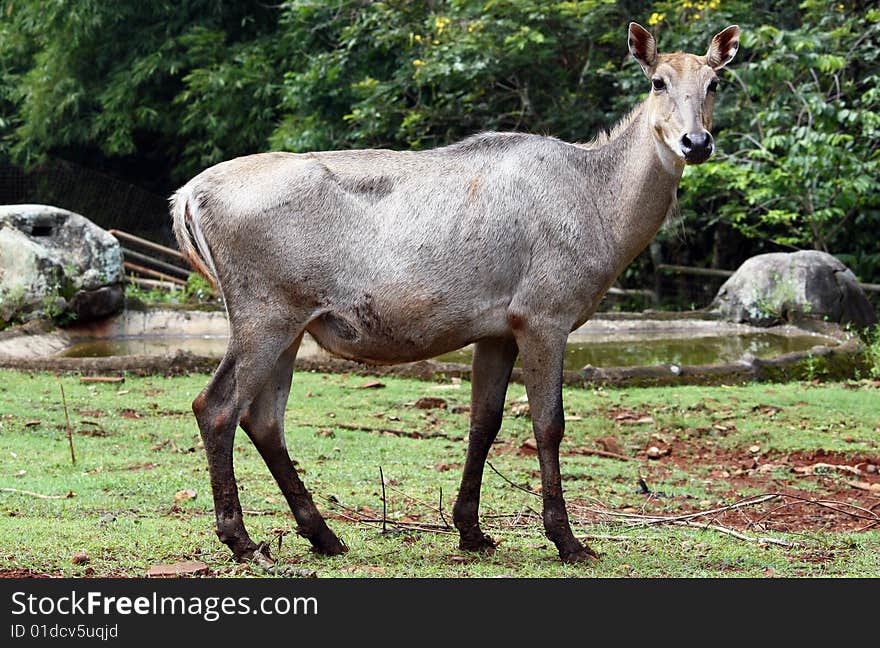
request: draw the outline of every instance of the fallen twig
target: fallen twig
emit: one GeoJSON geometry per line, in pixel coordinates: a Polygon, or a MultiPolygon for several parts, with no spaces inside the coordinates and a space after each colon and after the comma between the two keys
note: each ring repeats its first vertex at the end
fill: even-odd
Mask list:
{"type": "Polygon", "coordinates": [[[741,540],[758,544],[773,544],[786,547],[794,547],[799,545],[785,541],[770,537],[752,537],[741,533],[729,528],[716,524],[700,524],[688,521],[677,521],[673,523],[678,526],[685,526],[695,528],[711,530],[726,534],[741,540]]]}
{"type": "MultiPolygon", "coordinates": [[[[446,525],[446,528],[452,528],[445,519],[442,509],[434,507],[434,506],[412,496],[399,489],[394,488],[389,483],[388,488],[395,492],[400,494],[405,498],[410,500],[420,505],[438,513],[443,521],[446,525]]],[[[440,503],[442,507],[442,488],[441,491],[441,499],[440,503]]]]}
{"type": "Polygon", "coordinates": [[[516,513],[511,513],[489,514],[481,514],[480,518],[486,519],[509,518],[519,518],[523,517],[523,512],[518,512],[516,513]]]}
{"type": "MultiPolygon", "coordinates": [[[[444,526],[435,524],[416,522],[410,522],[409,521],[390,521],[393,526],[403,529],[445,534],[454,535],[458,532],[451,530],[444,526]]],[[[388,521],[381,518],[372,518],[362,517],[358,521],[368,523],[384,523],[388,521]]],[[[382,533],[388,533],[384,529],[382,533]]]]}
{"type": "Polygon", "coordinates": [[[66,422],[66,428],[72,464],[75,465],[76,461],[74,449],[72,432],[66,400],[63,384],[59,382],[62,398],[63,406],[66,422]]]}
{"type": "Polygon", "coordinates": [[[860,533],[871,529],[875,527],[880,526],[880,521],[874,521],[855,530],[856,533],[860,533]]]}
{"type": "Polygon", "coordinates": [[[83,383],[123,383],[125,380],[125,378],[121,376],[81,376],[79,380],[83,383]]]}
{"type": "Polygon", "coordinates": [[[823,473],[821,471],[833,471],[831,470],[846,472],[859,476],[863,474],[861,470],[857,467],[844,464],[832,464],[821,462],[805,466],[793,468],[793,472],[799,475],[808,476],[812,476],[823,473]]]}
{"type": "Polygon", "coordinates": [[[872,521],[875,523],[880,522],[880,516],[870,509],[846,502],[831,500],[825,500],[813,499],[790,494],[777,493],[778,497],[788,498],[795,501],[790,502],[786,502],[775,507],[755,520],[752,524],[758,524],[775,512],[784,508],[800,503],[804,503],[814,505],[832,510],[843,515],[872,521]],[[849,507],[867,514],[863,515],[838,508],[840,506],[849,507]]]}
{"type": "Polygon", "coordinates": [[[381,465],[379,467],[381,487],[382,489],[382,532],[383,534],[387,532],[386,525],[386,497],[385,484],[384,477],[381,465]]]}
{"type": "Polygon", "coordinates": [[[38,498],[41,499],[67,499],[75,496],[72,491],[64,495],[45,495],[31,491],[12,488],[2,488],[0,491],[5,492],[16,493],[38,498]]]}
{"type": "Polygon", "coordinates": [[[592,512],[622,518],[625,526],[656,525],[669,524],[710,530],[726,534],[745,541],[760,544],[774,544],[789,547],[797,546],[795,544],[769,537],[752,537],[716,523],[697,523],[692,520],[701,517],[716,516],[720,513],[739,509],[743,507],[756,505],[780,497],[780,494],[772,493],[739,501],[730,505],[709,510],[675,516],[657,516],[626,513],[600,509],[591,509],[583,507],[592,512]]]}
{"type": "Polygon", "coordinates": [[[599,449],[587,448],[576,448],[576,449],[568,451],[569,454],[588,455],[592,455],[609,458],[617,459],[623,461],[630,461],[634,458],[624,455],[599,449]]]}
{"type": "Polygon", "coordinates": [[[780,498],[792,498],[795,502],[787,502],[775,507],[758,518],[749,522],[748,528],[755,526],[778,510],[799,503],[804,503],[826,508],[851,517],[871,521],[864,529],[868,529],[880,524],[880,516],[869,509],[845,502],[812,499],[781,493],[769,493],[739,501],[727,506],[675,516],[663,516],[626,513],[604,509],[573,506],[600,515],[621,518],[621,522],[627,526],[656,525],[669,524],[709,529],[727,534],[751,542],[773,544],[784,546],[798,546],[786,541],[765,537],[755,538],[718,524],[693,522],[700,517],[716,517],[721,513],[740,509],[780,498]],[[849,507],[867,514],[848,511],[839,507],[849,507]]]}
{"type": "MultiPolygon", "coordinates": [[[[367,520],[362,518],[358,515],[357,517],[353,517],[342,512],[338,511],[333,511],[332,515],[338,518],[340,518],[356,523],[363,523],[367,520]]],[[[366,523],[373,528],[378,528],[378,525],[371,523],[366,523]]]]}
{"type": "Polygon", "coordinates": [[[627,519],[633,525],[643,524],[644,525],[670,523],[680,521],[685,521],[701,517],[705,517],[747,506],[759,504],[782,496],[774,493],[738,501],[733,504],[704,511],[672,516],[648,515],[585,507],[573,506],[596,514],[627,519]]]}
{"type": "Polygon", "coordinates": [[[442,505],[443,507],[443,500],[442,485],[439,489],[439,495],[438,510],[440,514],[442,520],[447,527],[451,528],[443,512],[442,505]]]}
{"type": "Polygon", "coordinates": [[[522,491],[537,497],[542,498],[541,494],[533,491],[520,485],[515,483],[496,469],[491,462],[487,460],[486,463],[496,474],[509,484],[522,491]]]}
{"type": "Polygon", "coordinates": [[[392,428],[376,427],[361,425],[346,424],[334,421],[330,421],[325,423],[320,424],[309,422],[296,422],[297,426],[316,428],[323,428],[334,427],[347,430],[372,432],[417,439],[428,439],[439,438],[456,441],[464,441],[464,436],[455,436],[439,432],[425,434],[392,428]]]}

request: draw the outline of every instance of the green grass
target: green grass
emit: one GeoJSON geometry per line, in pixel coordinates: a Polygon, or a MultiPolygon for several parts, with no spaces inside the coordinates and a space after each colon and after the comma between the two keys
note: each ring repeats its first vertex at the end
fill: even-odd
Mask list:
{"type": "MultiPolygon", "coordinates": [[[[473,556],[457,550],[457,535],[409,530],[383,535],[375,525],[343,519],[353,513],[381,518],[380,465],[386,478],[388,523],[442,523],[435,509],[440,501],[449,521],[465,452],[468,414],[455,409],[469,404],[469,384],[441,384],[383,377],[384,389],[358,389],[370,379],[355,376],[297,373],[286,418],[288,445],[321,509],[332,515],[330,523],[351,549],[345,556],[327,559],[310,553],[265,466],[243,432],[236,437],[235,463],[244,509],[263,513],[244,517],[254,540],[276,538],[272,554],[282,563],[316,571],[319,576],[607,576],[880,576],[880,531],[829,532],[808,520],[794,533],[775,528],[745,531],[797,543],[794,547],[752,544],[715,531],[668,526],[630,527],[586,516],[584,506],[669,515],[735,502],[740,497],[785,488],[839,498],[852,475],[798,476],[783,464],[744,481],[732,457],[748,457],[754,445],[762,463],[820,449],[852,457],[877,457],[880,444],[880,391],[873,382],[845,384],[755,384],[733,387],[565,390],[567,425],[562,467],[576,532],[603,555],[595,567],[562,565],[541,529],[538,498],[512,486],[487,467],[481,508],[488,532],[502,543],[493,556],[473,556]],[[628,461],[576,453],[612,435],[628,461]],[[420,410],[410,404],[424,395],[446,399],[446,409],[420,410]],[[672,454],[655,462],[644,457],[646,446],[672,447],[672,454]],[[664,497],[649,498],[636,492],[639,476],[664,497]],[[382,428],[420,433],[421,439],[381,432],[382,428]],[[339,425],[370,428],[374,431],[344,429],[339,425]],[[650,421],[626,424],[644,414],[650,421]]],[[[16,489],[0,492],[0,570],[21,569],[69,576],[94,575],[142,576],[152,564],[200,559],[218,576],[259,575],[257,567],[235,564],[215,536],[206,462],[189,404],[208,380],[208,376],[127,378],[124,384],[82,384],[78,377],[0,371],[0,489],[16,489]],[[78,463],[71,465],[59,385],[64,384],[78,463]],[[176,491],[194,490],[197,497],[175,503],[176,491]],[[52,495],[75,494],[64,499],[41,499],[20,491],[52,495]],[[74,566],[72,556],[84,550],[89,563],[74,566]]],[[[532,436],[530,419],[508,413],[490,461],[509,480],[534,490],[540,485],[537,458],[520,448],[532,436]]],[[[521,385],[510,386],[510,402],[525,394],[521,385]]]]}

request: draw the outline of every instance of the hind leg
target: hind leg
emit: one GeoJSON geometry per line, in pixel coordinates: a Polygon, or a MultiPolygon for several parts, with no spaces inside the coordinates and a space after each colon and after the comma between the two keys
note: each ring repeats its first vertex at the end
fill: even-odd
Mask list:
{"type": "Polygon", "coordinates": [[[518,350],[514,339],[493,339],[477,341],[474,352],[472,378],[471,418],[466,459],[457,500],[453,509],[453,521],[460,534],[459,547],[464,550],[479,551],[491,551],[495,546],[494,541],[481,530],[478,517],[482,476],[485,462],[490,448],[501,426],[505,396],[512,369],[518,350]]]}
{"type": "Polygon", "coordinates": [[[292,343],[298,333],[291,333],[290,322],[267,319],[259,323],[260,335],[236,335],[236,330],[258,330],[253,326],[234,327],[226,354],[209,384],[193,402],[193,409],[199,426],[207,457],[214,503],[218,538],[231,549],[235,558],[240,561],[252,559],[256,553],[267,553],[252,541],[245,528],[233,466],[233,447],[235,432],[241,417],[270,375],[280,354],[292,343]]]}
{"type": "Polygon", "coordinates": [[[291,460],[286,446],[284,434],[284,414],[291,386],[293,368],[302,334],[282,353],[259,394],[255,397],[241,421],[241,426],[252,440],[283,493],[298,524],[297,533],[308,539],[317,553],[328,555],[338,555],[348,550],[329,528],[314,503],[311,495],[300,479],[291,460]]]}

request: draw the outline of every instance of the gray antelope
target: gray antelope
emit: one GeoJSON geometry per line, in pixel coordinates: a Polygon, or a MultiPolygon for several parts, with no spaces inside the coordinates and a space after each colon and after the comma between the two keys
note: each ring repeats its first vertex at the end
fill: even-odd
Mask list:
{"type": "Polygon", "coordinates": [[[616,277],[647,246],[675,204],[677,188],[685,165],[705,163],[715,149],[710,131],[718,72],[733,59],[738,47],[740,28],[732,25],[715,36],[704,56],[682,53],[658,54],[654,37],[639,24],[629,24],[627,46],[652,84],[647,98],[608,133],[585,145],[524,133],[483,133],[452,145],[427,151],[355,150],[297,154],[277,152],[245,156],[213,166],[192,179],[172,196],[173,229],[180,247],[194,267],[211,279],[223,295],[230,325],[229,348],[209,384],[192,403],[208,459],[218,536],[238,559],[270,563],[267,545],[254,543],[245,529],[233,467],[233,438],[239,424],[257,447],[293,511],[300,533],[318,553],[334,555],[348,550],[321,516],[288,455],[283,426],[296,354],[305,331],[332,354],[368,363],[389,364],[423,360],[474,343],[471,419],[463,476],[452,514],[462,550],[489,551],[496,545],[480,528],[478,511],[484,462],[501,425],[506,390],[516,357],[520,356],[540,462],[544,528],[564,562],[594,561],[596,553],[573,536],[563,497],[558,453],[564,429],[561,389],[566,336],[589,318],[616,277]]]}

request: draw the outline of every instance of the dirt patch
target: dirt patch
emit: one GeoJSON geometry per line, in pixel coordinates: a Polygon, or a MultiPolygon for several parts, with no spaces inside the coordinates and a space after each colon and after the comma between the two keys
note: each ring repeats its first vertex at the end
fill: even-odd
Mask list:
{"type": "MultiPolygon", "coordinates": [[[[562,455],[591,455],[602,461],[636,464],[644,482],[633,485],[633,495],[624,506],[626,512],[650,515],[674,516],[720,508],[757,493],[775,493],[779,496],[763,503],[699,518],[693,521],[722,525],[735,530],[756,533],[776,530],[789,532],[812,531],[852,532],[880,528],[880,455],[826,451],[822,449],[785,453],[764,451],[759,444],[733,448],[719,447],[717,439],[707,438],[698,441],[667,434],[661,439],[654,435],[639,452],[622,451],[613,437],[598,439],[594,449],[562,445],[562,455]],[[692,478],[700,479],[707,496],[699,498],[677,492],[676,485],[683,486],[692,478]],[[678,482],[672,477],[678,470],[691,477],[678,482]]],[[[532,437],[521,441],[510,438],[495,442],[490,456],[509,454],[530,456],[537,454],[537,447],[532,437]]],[[[642,411],[618,408],[606,414],[621,425],[639,425],[646,414],[642,411]]],[[[581,505],[579,517],[598,520],[595,501],[573,499],[572,504],[581,505]]],[[[621,468],[621,476],[611,479],[613,483],[629,482],[632,468],[621,468]]],[[[724,434],[724,430],[706,430],[715,434],[724,434]]]]}
{"type": "MultiPolygon", "coordinates": [[[[779,496],[761,503],[700,518],[694,522],[718,525],[744,532],[758,533],[770,531],[787,532],[860,532],[880,527],[880,520],[875,516],[880,499],[840,492],[827,494],[790,488],[784,488],[771,491],[779,496]]],[[[676,513],[697,512],[706,508],[684,501],[676,513]]],[[[729,493],[728,502],[732,503],[740,497],[735,493],[729,493]]]]}
{"type": "MultiPolygon", "coordinates": [[[[766,502],[695,518],[694,522],[722,525],[731,529],[754,534],[768,531],[795,532],[809,531],[858,532],[880,527],[880,456],[861,453],[850,454],[820,450],[785,453],[763,452],[757,444],[742,448],[716,447],[711,439],[699,445],[688,439],[670,438],[666,442],[652,439],[637,453],[620,455],[604,450],[604,438],[588,453],[603,461],[618,462],[628,460],[639,465],[640,483],[633,483],[633,495],[623,507],[623,512],[650,515],[675,516],[721,508],[760,493],[778,495],[766,502]],[[676,481],[670,477],[678,470],[700,480],[708,496],[699,498],[677,492],[676,485],[685,485],[689,480],[676,481]]],[[[521,443],[509,438],[494,444],[490,455],[515,454],[523,456],[536,454],[535,442],[530,438],[521,443]]],[[[585,520],[599,521],[602,515],[597,513],[597,500],[572,498],[575,516],[585,520]]],[[[582,449],[562,446],[562,455],[588,454],[582,449]]],[[[615,483],[630,482],[622,473],[610,480],[615,483]]],[[[626,414],[626,420],[638,420],[640,413],[626,414]]],[[[534,471],[531,477],[540,478],[540,472],[534,471]]]]}
{"type": "Polygon", "coordinates": [[[646,461],[645,478],[667,476],[671,467],[677,467],[691,474],[704,476],[704,484],[714,499],[710,505],[683,498],[675,502],[675,514],[710,509],[719,502],[730,503],[756,492],[778,493],[780,497],[761,504],[717,514],[704,521],[743,531],[823,531],[844,532],[861,531],[879,527],[877,516],[880,508],[880,456],[834,452],[821,450],[786,453],[772,452],[763,453],[757,445],[744,448],[726,448],[695,446],[692,442],[676,439],[663,445],[663,454],[652,461],[646,461]]]}
{"type": "MultiPolygon", "coordinates": [[[[0,579],[9,578],[70,578],[71,576],[58,572],[42,572],[36,571],[26,568],[10,568],[6,569],[0,569],[0,579]]],[[[92,567],[87,567],[81,574],[77,574],[72,577],[77,578],[131,578],[132,574],[127,574],[120,572],[106,572],[98,573],[92,567]]]]}
{"type": "Polygon", "coordinates": [[[61,573],[52,573],[38,572],[25,568],[13,568],[9,569],[0,569],[0,579],[5,578],[59,578],[63,576],[61,573]]]}

